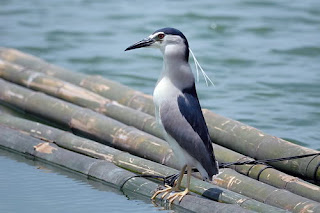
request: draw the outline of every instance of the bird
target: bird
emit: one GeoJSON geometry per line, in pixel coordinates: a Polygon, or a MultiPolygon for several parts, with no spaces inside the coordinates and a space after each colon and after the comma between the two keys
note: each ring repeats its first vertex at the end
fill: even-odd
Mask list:
{"type": "Polygon", "coordinates": [[[155,107],[155,116],[158,123],[162,130],[164,138],[168,143],[178,161],[180,172],[179,177],[173,187],[168,186],[164,189],[156,191],[151,199],[155,199],[159,194],[163,193],[162,198],[170,193],[167,199],[170,204],[179,197],[179,203],[186,194],[190,193],[190,181],[192,168],[197,168],[204,181],[211,181],[213,176],[218,174],[218,164],[215,157],[212,144],[206,123],[201,108],[196,90],[195,81],[189,62],[189,47],[188,40],[182,32],[174,28],[168,27],[157,30],[147,37],[137,42],[125,49],[125,51],[147,47],[160,49],[163,55],[163,68],[154,90],[153,95],[153,100],[155,107]],[[182,178],[187,169],[187,184],[184,191],[180,190],[182,178]]]}

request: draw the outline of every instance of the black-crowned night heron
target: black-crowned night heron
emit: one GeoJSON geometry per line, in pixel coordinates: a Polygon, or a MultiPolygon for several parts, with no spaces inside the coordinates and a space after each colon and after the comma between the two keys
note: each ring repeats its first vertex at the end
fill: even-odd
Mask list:
{"type": "Polygon", "coordinates": [[[201,109],[197,95],[194,77],[190,66],[188,62],[189,58],[189,47],[187,39],[179,30],[172,28],[164,28],[156,31],[148,37],[134,44],[126,49],[126,51],[138,48],[147,47],[152,47],[159,48],[163,54],[164,63],[162,72],[155,88],[153,95],[153,100],[156,108],[155,113],[158,122],[163,129],[164,137],[171,147],[180,165],[181,169],[180,175],[175,186],[160,190],[155,193],[152,198],[153,199],[159,194],[164,192],[163,198],[170,192],[175,191],[167,198],[171,204],[176,198],[180,197],[179,202],[189,191],[190,180],[192,167],[196,167],[204,180],[212,180],[212,176],[218,173],[218,168],[209,134],[201,109]],[[178,193],[183,175],[187,168],[187,186],[185,190],[178,193]]]}

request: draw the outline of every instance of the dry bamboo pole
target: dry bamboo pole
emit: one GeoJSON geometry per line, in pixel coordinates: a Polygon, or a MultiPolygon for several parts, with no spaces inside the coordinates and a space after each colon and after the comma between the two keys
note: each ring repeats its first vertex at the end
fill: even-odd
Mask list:
{"type": "Polygon", "coordinates": [[[17,50],[8,48],[0,47],[0,58],[6,61],[14,63],[30,69],[50,75],[83,87],[88,89],[101,95],[105,97],[118,102],[119,103],[149,114],[154,115],[154,107],[152,102],[146,105],[146,100],[150,100],[151,96],[142,93],[134,90],[117,82],[112,81],[101,77],[96,75],[95,76],[91,76],[79,73],[75,73],[54,65],[50,64],[39,58],[21,52],[17,50]]]}
{"type": "MultiPolygon", "coordinates": [[[[156,136],[162,138],[161,130],[159,128],[156,124],[154,117],[149,115],[115,103],[105,98],[80,87],[74,85],[53,77],[29,70],[7,62],[2,62],[0,65],[0,77],[10,81],[27,87],[33,89],[44,92],[51,95],[81,106],[84,106],[96,111],[101,112],[108,116],[128,125],[132,125],[139,129],[156,136]]],[[[267,165],[248,165],[244,166],[239,166],[235,167],[236,171],[263,182],[276,187],[286,189],[294,193],[314,200],[320,202],[320,189],[319,187],[297,178],[271,168],[266,169],[267,165]]],[[[227,149],[218,145],[215,145],[217,159],[221,162],[234,162],[245,158],[245,156],[227,149]]],[[[247,157],[246,160],[254,160],[247,157]]]]}
{"type": "MultiPolygon", "coordinates": [[[[320,187],[296,177],[292,176],[263,164],[258,164],[256,165],[251,165],[231,166],[234,170],[249,177],[280,189],[285,189],[295,194],[311,199],[315,201],[320,202],[320,187]]],[[[222,163],[231,162],[235,162],[241,160],[254,160],[246,156],[229,150],[220,146],[215,145],[215,148],[219,150],[215,153],[217,157],[222,163]]]]}
{"type": "MultiPolygon", "coordinates": [[[[272,168],[266,168],[266,165],[246,165],[242,166],[234,166],[235,170],[250,177],[278,188],[285,189],[301,196],[320,202],[320,187],[314,185],[295,177],[286,174],[276,170],[272,168]]],[[[8,118],[3,114],[0,117],[0,122],[1,122],[12,127],[21,129],[25,131],[38,132],[45,134],[42,132],[52,132],[52,130],[37,129],[39,124],[35,125],[31,122],[23,122],[23,120],[8,118]]],[[[250,158],[244,156],[238,153],[233,152],[229,150],[217,145],[216,147],[217,151],[216,154],[218,159],[222,162],[228,162],[240,160],[250,160],[250,158]]],[[[46,139],[55,141],[60,138],[49,138],[46,135],[46,139]]],[[[2,108],[6,112],[9,110],[0,105],[0,111],[2,108]]],[[[13,112],[13,116],[17,114],[13,112]]],[[[10,109],[10,114],[12,111],[10,109]]]]}
{"type": "MultiPolygon", "coordinates": [[[[70,133],[38,123],[22,119],[5,114],[0,112],[0,124],[15,129],[17,129],[34,137],[40,138],[44,141],[52,142],[63,148],[77,152],[94,158],[106,160],[113,163],[118,166],[136,173],[154,175],[161,175],[166,176],[178,173],[178,170],[173,169],[162,165],[130,154],[101,144],[94,141],[76,136],[70,133]]],[[[257,201],[241,195],[234,194],[234,193],[216,188],[212,188],[211,184],[203,182],[197,179],[192,178],[191,190],[195,191],[200,194],[208,198],[216,201],[236,204],[246,209],[254,210],[260,212],[284,212],[286,211],[258,202],[257,201]]]]}
{"type": "Polygon", "coordinates": [[[172,167],[177,168],[177,163],[173,156],[172,151],[168,147],[167,143],[160,139],[134,128],[102,115],[93,111],[46,95],[42,93],[36,92],[8,82],[0,79],[0,100],[16,107],[27,113],[43,118],[47,119],[60,125],[73,131],[73,132],[97,139],[101,142],[115,147],[121,150],[126,150],[135,155],[150,159],[156,162],[161,162],[172,167]],[[129,150],[128,147],[133,147],[134,143],[134,149],[129,150]],[[159,144],[164,146],[157,145],[159,144]]]}
{"type": "MultiPolygon", "coordinates": [[[[241,123],[216,114],[208,110],[203,110],[211,136],[216,143],[222,144],[226,147],[257,159],[268,159],[286,157],[308,154],[314,153],[318,153],[317,151],[291,143],[282,139],[266,134],[259,130],[241,123]]],[[[274,163],[271,163],[272,166],[286,172],[311,179],[316,181],[320,181],[320,156],[313,157],[310,157],[274,163]]]]}
{"type": "MultiPolygon", "coordinates": [[[[31,155],[35,157],[81,173],[88,176],[96,178],[105,182],[113,184],[119,188],[122,186],[122,189],[130,191],[149,197],[154,193],[158,186],[157,184],[144,178],[138,177],[133,177],[135,174],[120,168],[109,162],[88,157],[62,148],[51,143],[45,142],[15,130],[0,125],[0,148],[1,146],[26,154],[31,155]]],[[[215,202],[199,197],[188,195],[179,204],[176,200],[174,204],[188,210],[196,212],[207,212],[211,211],[218,212],[252,212],[235,205],[231,205],[215,202]]]]}
{"type": "MultiPolygon", "coordinates": [[[[0,99],[16,106],[17,107],[24,107],[26,111],[32,112],[47,118],[52,119],[57,122],[62,122],[70,125],[73,129],[77,129],[88,133],[106,143],[112,140],[111,144],[146,158],[153,159],[154,161],[163,163],[162,159],[166,159],[165,150],[170,150],[165,142],[152,136],[152,138],[158,140],[146,140],[144,139],[150,137],[147,133],[138,140],[130,140],[131,138],[127,136],[126,128],[124,127],[120,128],[122,132],[120,136],[120,141],[113,139],[117,133],[115,125],[120,125],[119,123],[109,118],[104,117],[94,112],[65,102],[45,95],[40,93],[32,92],[27,89],[0,80],[0,99]],[[111,128],[113,126],[112,130],[102,128],[105,124],[111,128]],[[47,103],[39,106],[40,101],[47,103]],[[111,125],[111,121],[116,122],[111,125]],[[160,152],[156,152],[159,150],[164,150],[160,152]],[[107,130],[111,131],[106,134],[107,130]],[[141,151],[144,153],[141,155],[141,151]]],[[[234,177],[230,177],[230,183],[226,185],[231,189],[246,194],[254,197],[255,199],[265,201],[263,192],[268,192],[269,197],[280,196],[275,192],[282,191],[257,181],[255,184],[260,184],[261,193],[252,193],[252,190],[247,190],[244,188],[234,186],[234,181],[238,180],[246,182],[254,182],[251,178],[246,179],[237,173],[234,177]]],[[[299,207],[304,206],[303,208],[309,209],[320,204],[318,203],[288,192],[286,192],[287,199],[281,203],[282,208],[295,208],[292,204],[292,200],[301,200],[299,207]]],[[[218,177],[226,181],[229,176],[222,172],[218,177]]],[[[268,199],[268,204],[278,206],[277,200],[268,199]]],[[[173,159],[169,161],[163,161],[169,165],[175,162],[174,156],[169,156],[173,159]]],[[[139,131],[131,129],[131,137],[139,131]]],[[[215,182],[223,186],[225,181],[215,182]]]]}
{"type": "MultiPolygon", "coordinates": [[[[212,139],[216,143],[241,153],[257,159],[276,158],[317,152],[314,150],[305,148],[291,143],[276,137],[264,133],[254,128],[241,123],[215,114],[205,109],[204,113],[212,139]]],[[[53,76],[86,88],[103,96],[117,101],[122,104],[149,114],[154,116],[154,110],[151,96],[144,95],[118,83],[96,76],[87,76],[83,74],[76,74],[59,67],[50,64],[40,59],[13,49],[5,48],[0,48],[0,58],[6,61],[18,64],[24,67],[53,76]]],[[[320,156],[312,158],[312,157],[290,161],[281,162],[272,164],[275,167],[284,171],[318,181],[320,180],[320,156]]]]}
{"type": "Polygon", "coordinates": [[[149,133],[157,137],[162,137],[162,133],[154,117],[148,114],[133,109],[101,96],[82,87],[66,82],[54,77],[41,73],[26,69],[18,65],[16,65],[0,60],[0,78],[19,84],[31,89],[43,92],[50,95],[89,109],[99,112],[128,125],[133,126],[141,130],[149,133]]]}

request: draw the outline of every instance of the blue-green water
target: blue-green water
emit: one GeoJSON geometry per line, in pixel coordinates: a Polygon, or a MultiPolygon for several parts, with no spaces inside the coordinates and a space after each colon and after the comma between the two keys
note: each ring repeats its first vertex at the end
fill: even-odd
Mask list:
{"type": "Polygon", "coordinates": [[[203,79],[196,85],[202,106],[222,115],[235,119],[260,129],[270,134],[316,149],[320,149],[320,0],[294,1],[263,0],[195,1],[127,1],[53,0],[49,1],[37,0],[22,1],[18,0],[0,0],[0,46],[4,46],[16,48],[72,70],[89,74],[98,74],[120,82],[151,95],[162,66],[161,52],[153,49],[142,49],[124,53],[125,48],[148,35],[157,29],[168,26],[178,28],[185,34],[194,53],[209,76],[213,78],[216,87],[206,87],[203,79]]]}
{"type": "MultiPolygon", "coordinates": [[[[7,213],[29,212],[36,213],[76,212],[80,213],[93,212],[106,212],[110,213],[125,212],[133,212],[142,213],[157,212],[164,208],[154,206],[151,202],[149,198],[136,195],[124,194],[112,186],[107,185],[97,181],[88,179],[84,176],[41,162],[4,150],[0,149],[0,212],[7,213]]],[[[173,212],[168,210],[163,210],[162,213],[173,212]]]]}

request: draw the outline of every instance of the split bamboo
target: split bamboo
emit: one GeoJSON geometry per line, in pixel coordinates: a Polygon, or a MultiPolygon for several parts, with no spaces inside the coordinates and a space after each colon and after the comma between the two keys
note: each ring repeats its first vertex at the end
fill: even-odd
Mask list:
{"type": "MultiPolygon", "coordinates": [[[[316,152],[315,150],[305,148],[291,143],[276,137],[264,133],[254,128],[241,123],[215,114],[207,110],[204,110],[204,115],[206,119],[211,136],[214,142],[231,149],[257,159],[277,158],[316,152]],[[250,147],[247,146],[250,142],[250,147]]],[[[105,97],[115,100],[122,104],[147,113],[154,116],[154,111],[151,96],[145,95],[120,84],[98,76],[87,76],[83,74],[76,74],[59,67],[50,64],[40,59],[13,49],[4,48],[0,48],[0,56],[3,60],[18,64],[35,71],[45,73],[86,88],[105,97]]],[[[280,162],[272,164],[275,167],[289,173],[318,181],[320,180],[320,156],[312,158],[312,157],[290,161],[280,162]]]]}
{"type": "MultiPolygon", "coordinates": [[[[60,123],[68,124],[72,129],[87,133],[96,138],[104,143],[118,147],[142,157],[150,159],[164,164],[176,166],[174,157],[166,142],[154,137],[142,132],[133,128],[128,132],[128,127],[118,122],[87,109],[82,108],[48,96],[41,93],[33,92],[29,90],[1,80],[0,83],[0,99],[18,107],[24,107],[25,112],[31,112],[60,123]],[[120,128],[121,134],[117,133],[120,128]],[[167,161],[169,155],[171,159],[167,161]]],[[[226,181],[230,177],[228,186],[233,186],[229,189],[240,192],[245,195],[248,194],[258,200],[266,201],[263,196],[261,198],[258,194],[240,187],[235,187],[234,181],[239,180],[245,182],[253,182],[254,180],[245,177],[237,173],[231,177],[223,172],[218,177],[226,181]]],[[[293,208],[296,206],[290,205],[291,200],[301,200],[304,208],[308,209],[318,205],[318,203],[288,192],[286,194],[287,199],[281,203],[282,208],[293,208]]],[[[268,192],[270,197],[279,196],[276,192],[283,191],[262,183],[255,181],[260,185],[261,191],[268,192]]],[[[277,200],[270,199],[268,204],[278,206],[277,200]]],[[[216,181],[218,185],[224,186],[225,181],[216,181]]]]}
{"type": "MultiPolygon", "coordinates": [[[[42,140],[54,143],[61,147],[95,158],[105,160],[125,169],[137,173],[142,174],[166,176],[178,173],[178,170],[141,158],[101,144],[91,140],[76,136],[70,133],[38,123],[11,116],[0,112],[0,124],[23,132],[29,134],[34,137],[42,139],[42,140]]],[[[212,187],[212,185],[198,180],[199,179],[192,178],[191,183],[191,190],[208,198],[220,202],[236,204],[246,209],[254,210],[260,212],[285,212],[285,211],[256,201],[250,198],[227,191],[218,187],[212,187]]]]}
{"type": "MultiPolygon", "coordinates": [[[[85,89],[61,80],[41,73],[35,72],[7,62],[2,62],[0,65],[0,77],[12,82],[31,88],[62,99],[75,104],[86,107],[98,112],[102,113],[127,125],[134,126],[139,129],[163,139],[160,128],[156,124],[154,117],[128,107],[121,105],[87,90],[85,89]]],[[[297,178],[271,168],[269,168],[265,165],[247,165],[243,166],[238,166],[234,167],[235,170],[250,177],[278,188],[286,189],[294,193],[314,200],[320,202],[320,189],[319,187],[297,178]]],[[[223,163],[228,162],[232,162],[245,159],[248,160],[254,160],[243,155],[227,149],[218,145],[214,145],[216,154],[218,161],[223,163]]]]}
{"type": "MultiPolygon", "coordinates": [[[[33,156],[37,158],[50,162],[83,174],[103,181],[123,189],[149,197],[157,190],[158,185],[144,178],[138,177],[134,177],[135,174],[120,168],[109,162],[88,157],[62,148],[54,144],[43,141],[32,137],[15,130],[0,125],[0,145],[9,149],[33,156]]],[[[175,201],[174,204],[188,210],[195,212],[242,212],[252,212],[241,208],[237,205],[223,204],[199,197],[188,195],[180,202],[175,201]]]]}

